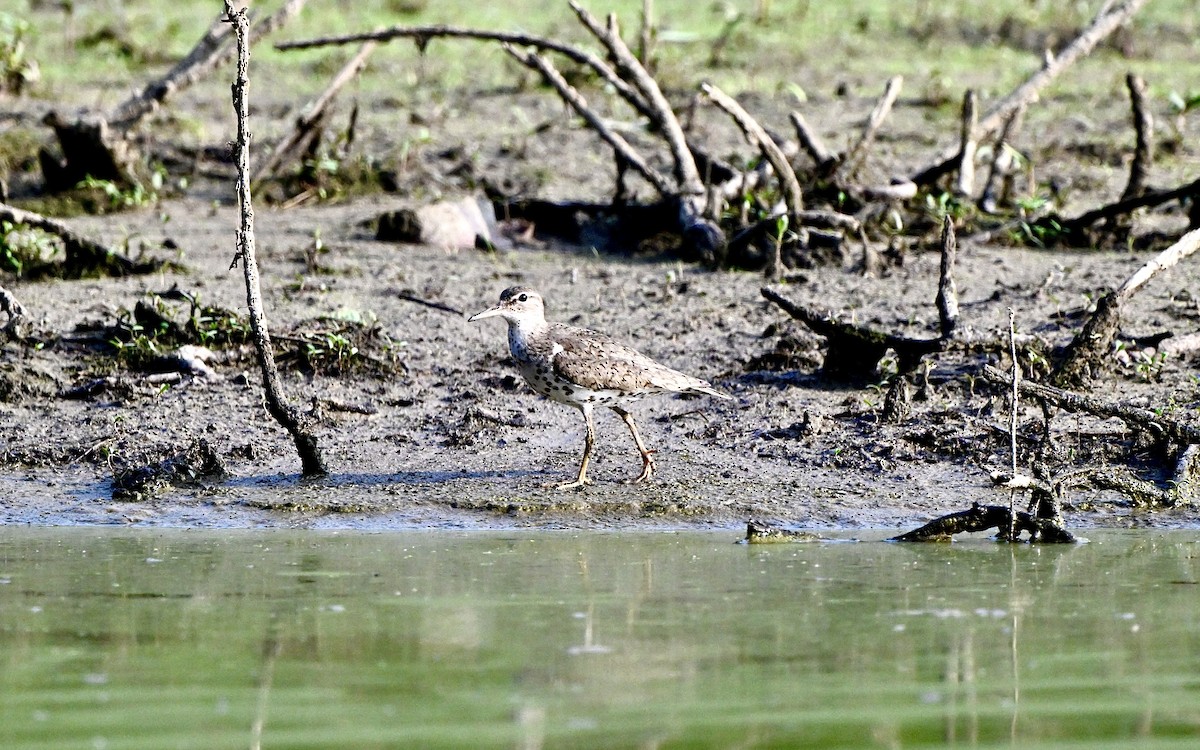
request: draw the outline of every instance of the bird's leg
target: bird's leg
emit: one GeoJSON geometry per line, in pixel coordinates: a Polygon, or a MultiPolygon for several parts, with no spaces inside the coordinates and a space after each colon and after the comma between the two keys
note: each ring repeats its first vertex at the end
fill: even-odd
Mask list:
{"type": "Polygon", "coordinates": [[[561,490],[581,488],[592,482],[586,476],[591,454],[595,440],[595,429],[592,414],[591,405],[587,404],[581,409],[585,419],[586,430],[584,451],[577,477],[574,481],[554,485],[557,489],[561,490]]]}
{"type": "Polygon", "coordinates": [[[629,483],[640,483],[647,480],[653,475],[655,467],[651,450],[647,449],[641,437],[630,412],[621,407],[611,407],[622,419],[628,427],[634,439],[643,462],[642,472],[629,483]]]}

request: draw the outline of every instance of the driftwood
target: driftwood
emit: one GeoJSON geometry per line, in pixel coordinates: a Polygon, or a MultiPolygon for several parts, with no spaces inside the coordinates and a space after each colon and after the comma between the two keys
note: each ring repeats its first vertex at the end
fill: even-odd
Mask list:
{"type": "MultiPolygon", "coordinates": [[[[1171,477],[1165,488],[1137,477],[1127,469],[1105,466],[1087,467],[1062,474],[1054,478],[1048,487],[1041,488],[1056,497],[1064,487],[1087,483],[1096,488],[1116,490],[1130,498],[1135,504],[1152,507],[1173,507],[1197,502],[1200,498],[1197,476],[1200,471],[1200,426],[1154,410],[1117,403],[1035,382],[1020,381],[1019,391],[1052,406],[1076,413],[1086,413],[1103,418],[1118,418],[1134,428],[1144,430],[1176,456],[1171,477]]],[[[986,379],[997,384],[1008,382],[1008,376],[993,367],[985,366],[982,373],[986,379]]]]}
{"type": "Polygon", "coordinates": [[[47,275],[53,275],[65,278],[79,278],[92,275],[127,276],[154,272],[164,266],[160,261],[134,261],[106,246],[76,232],[60,221],[39,214],[0,203],[0,220],[35,228],[59,238],[64,245],[65,257],[61,264],[47,263],[43,266],[25,269],[23,275],[34,278],[47,275]]]}
{"type": "Polygon", "coordinates": [[[364,69],[368,58],[377,46],[378,42],[366,42],[335,76],[325,90],[312,102],[307,105],[301,115],[297,118],[292,131],[280,141],[272,152],[259,166],[252,178],[252,185],[275,175],[289,164],[297,162],[310,151],[320,135],[328,116],[328,107],[342,88],[364,69]]]}
{"type": "MultiPolygon", "coordinates": [[[[237,50],[228,43],[231,35],[223,18],[218,18],[209,27],[190,53],[161,78],[148,84],[108,114],[88,113],[75,120],[66,120],[53,111],[46,116],[44,123],[53,129],[62,154],[61,158],[44,147],[38,152],[46,189],[53,192],[73,188],[87,176],[127,184],[137,184],[143,168],[142,158],[131,139],[131,132],[149,116],[160,108],[170,96],[192,85],[235,56],[237,50]]],[[[306,0],[287,0],[278,11],[254,26],[251,43],[281,27],[300,12],[306,0]]]]}
{"type": "Polygon", "coordinates": [[[1029,542],[1057,543],[1074,543],[1078,539],[1053,519],[1037,517],[1027,512],[1012,512],[1008,507],[996,505],[982,505],[975,502],[970,509],[942,516],[912,531],[893,537],[890,541],[903,542],[949,542],[955,534],[986,531],[994,528],[999,530],[999,538],[1015,542],[1021,533],[1029,533],[1029,542]],[[1014,533],[1013,537],[1006,536],[1010,528],[1014,533]]]}
{"type": "Polygon", "coordinates": [[[235,10],[231,0],[225,0],[226,13],[234,26],[237,39],[237,75],[232,88],[232,96],[237,122],[237,135],[235,146],[237,165],[237,193],[240,215],[235,263],[240,259],[244,271],[250,325],[263,378],[264,393],[268,411],[292,436],[300,457],[303,476],[318,476],[328,473],[323,457],[311,428],[311,417],[304,415],[285,401],[264,314],[255,249],[254,217],[251,199],[249,154],[248,109],[247,96],[249,52],[249,25],[245,10],[235,10]]]}
{"type": "Polygon", "coordinates": [[[1055,371],[1051,382],[1059,386],[1079,386],[1087,383],[1108,364],[1112,344],[1120,327],[1123,306],[1142,286],[1153,278],[1196,252],[1200,247],[1200,228],[1188,233],[1143,266],[1126,280],[1116,291],[1108,293],[1099,299],[1095,311],[1067,347],[1062,360],[1055,371]]]}
{"type": "MultiPolygon", "coordinates": [[[[1042,67],[992,108],[980,119],[976,135],[981,139],[995,134],[1014,113],[1025,108],[1036,100],[1042,90],[1078,60],[1091,52],[1096,45],[1126,23],[1146,4],[1147,0],[1125,0],[1121,2],[1106,2],[1090,25],[1055,56],[1047,59],[1042,67]]],[[[908,179],[919,185],[928,185],[955,168],[960,147],[956,145],[936,155],[930,164],[914,172],[908,179]]]]}

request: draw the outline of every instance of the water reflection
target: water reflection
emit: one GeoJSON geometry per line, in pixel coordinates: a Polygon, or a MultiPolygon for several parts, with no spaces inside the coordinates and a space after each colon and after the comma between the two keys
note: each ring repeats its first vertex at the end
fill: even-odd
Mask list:
{"type": "Polygon", "coordinates": [[[1200,730],[1195,674],[1200,666],[1200,605],[1195,598],[1197,534],[1152,532],[1094,534],[1092,544],[1042,549],[977,542],[907,547],[879,542],[759,547],[734,546],[730,534],[526,534],[207,532],[0,528],[0,741],[3,747],[759,747],[1053,746],[1139,739],[1142,747],[1167,746],[1200,730]]]}

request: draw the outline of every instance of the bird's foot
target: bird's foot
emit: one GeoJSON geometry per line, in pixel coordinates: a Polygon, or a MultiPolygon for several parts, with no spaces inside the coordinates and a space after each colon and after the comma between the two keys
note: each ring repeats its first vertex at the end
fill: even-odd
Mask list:
{"type": "Polygon", "coordinates": [[[655,472],[655,465],[653,460],[648,453],[643,458],[643,468],[641,473],[636,477],[625,481],[626,484],[639,484],[649,480],[655,472]]]}

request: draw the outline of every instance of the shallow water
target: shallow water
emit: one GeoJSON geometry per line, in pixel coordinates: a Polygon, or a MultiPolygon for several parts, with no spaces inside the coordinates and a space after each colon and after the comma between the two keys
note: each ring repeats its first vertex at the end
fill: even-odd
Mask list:
{"type": "Polygon", "coordinates": [[[0,531],[0,745],[7,748],[744,747],[1194,747],[1200,732],[1200,536],[1195,532],[1096,532],[1086,545],[1048,548],[1012,547],[976,540],[950,545],[904,546],[873,541],[776,546],[736,546],[732,533],[354,533],[8,528],[0,531]]]}

